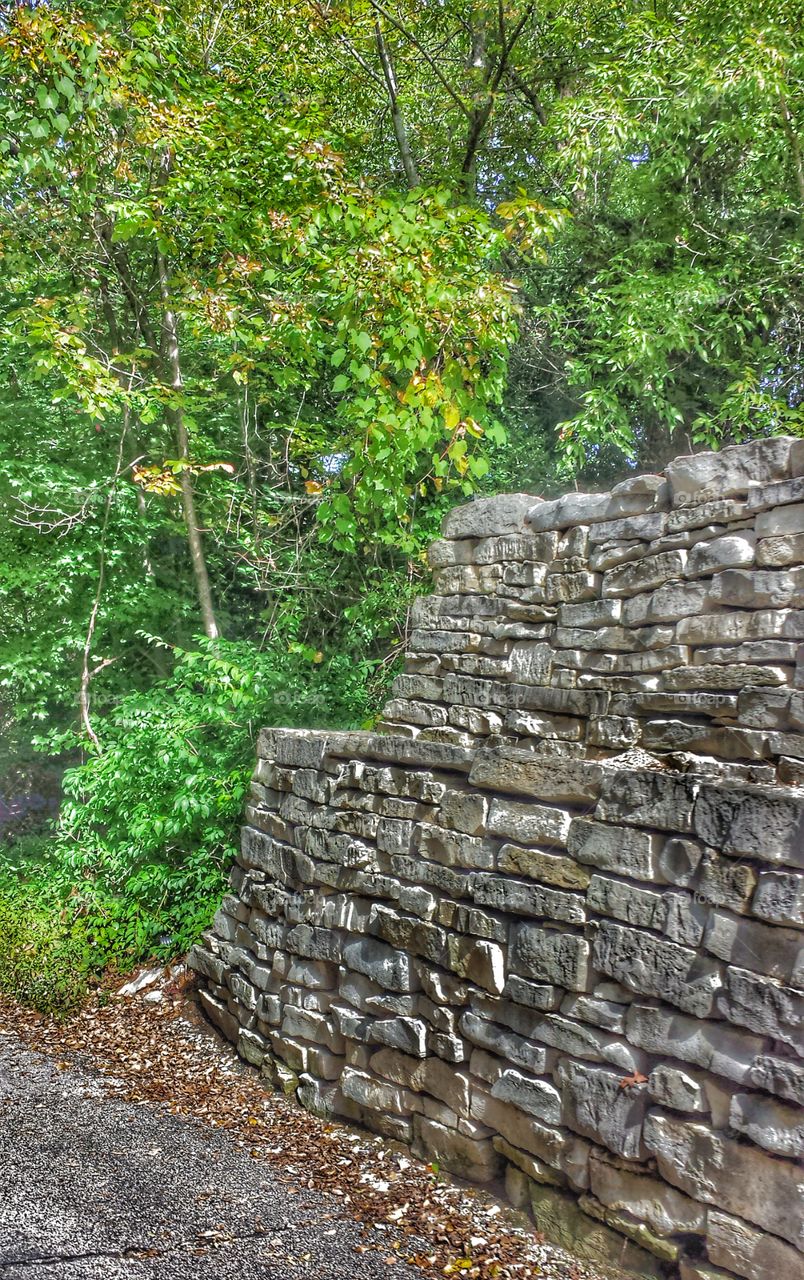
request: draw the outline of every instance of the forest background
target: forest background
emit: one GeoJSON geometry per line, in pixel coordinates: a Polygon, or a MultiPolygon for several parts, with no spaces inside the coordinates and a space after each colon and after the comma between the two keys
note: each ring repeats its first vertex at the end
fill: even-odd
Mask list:
{"type": "Polygon", "coordinates": [[[673,453],[802,428],[802,214],[804,207],[802,5],[771,0],[497,0],[133,0],[129,3],[4,3],[0,11],[0,838],[0,985],[47,1008],[68,1011],[103,967],[179,954],[209,921],[224,882],[261,725],[370,726],[404,648],[407,604],[428,585],[424,550],[446,509],[478,492],[600,487],[636,469],[660,469],[673,453]]]}

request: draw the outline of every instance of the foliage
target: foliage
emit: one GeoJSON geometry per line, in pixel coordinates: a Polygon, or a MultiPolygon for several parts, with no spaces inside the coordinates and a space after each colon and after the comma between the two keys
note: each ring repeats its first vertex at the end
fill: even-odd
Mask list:
{"type": "Polygon", "coordinates": [[[636,466],[658,468],[676,450],[802,428],[802,41],[795,11],[778,0],[627,0],[627,4],[372,0],[243,0],[225,7],[206,0],[55,0],[0,6],[0,711],[6,758],[27,756],[33,738],[69,769],[58,832],[37,860],[20,844],[0,878],[7,917],[36,935],[15,945],[28,957],[68,944],[78,970],[184,946],[206,917],[223,880],[260,723],[356,725],[371,721],[405,641],[405,607],[428,582],[422,553],[446,508],[475,492],[608,484],[636,466]],[[28,887],[12,890],[9,867],[26,863],[28,887]]]}

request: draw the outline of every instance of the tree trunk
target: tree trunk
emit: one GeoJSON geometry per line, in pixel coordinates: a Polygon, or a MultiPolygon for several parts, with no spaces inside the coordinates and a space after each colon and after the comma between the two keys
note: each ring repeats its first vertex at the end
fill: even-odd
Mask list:
{"type": "Polygon", "coordinates": [[[420,185],[420,179],[410,147],[404,118],[398,100],[398,90],[395,72],[389,49],[388,49],[378,15],[375,19],[375,36],[378,53],[390,102],[393,127],[398,146],[400,156],[408,185],[412,189],[420,185]]]}
{"type": "MultiPolygon", "coordinates": [[[[194,578],[205,634],[211,640],[219,639],[220,633],[216,619],[201,535],[197,520],[192,475],[188,467],[180,471],[181,500],[194,578]]],[[[176,317],[170,303],[167,266],[161,250],[158,255],[158,271],[162,308],[163,359],[165,364],[166,380],[173,390],[179,395],[183,387],[176,317]]],[[[183,461],[189,461],[189,442],[182,406],[178,403],[167,411],[167,417],[174,429],[178,458],[183,461]]]]}

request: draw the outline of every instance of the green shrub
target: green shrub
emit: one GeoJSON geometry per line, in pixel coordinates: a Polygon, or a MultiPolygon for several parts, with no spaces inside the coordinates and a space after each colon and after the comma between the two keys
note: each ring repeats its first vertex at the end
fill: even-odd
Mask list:
{"type": "Polygon", "coordinates": [[[82,918],[71,914],[51,896],[43,896],[42,886],[17,878],[7,865],[0,864],[0,990],[45,1013],[63,1017],[75,1011],[85,999],[90,976],[88,943],[82,918]]]}

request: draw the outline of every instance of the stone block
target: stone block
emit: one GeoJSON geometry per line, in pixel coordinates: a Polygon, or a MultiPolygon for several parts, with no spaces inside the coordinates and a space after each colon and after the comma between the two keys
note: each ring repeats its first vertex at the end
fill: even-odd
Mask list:
{"type": "Polygon", "coordinates": [[[799,604],[804,594],[804,567],[792,567],[784,570],[758,570],[728,569],[716,574],[713,578],[710,587],[710,599],[714,603],[736,608],[767,609],[781,609],[799,604]]]}
{"type": "Polygon", "coordinates": [[[365,975],[385,989],[402,992],[411,992],[416,990],[418,985],[411,957],[380,942],[366,938],[349,941],[343,948],[343,963],[347,967],[365,975]]]}
{"type": "MultiPolygon", "coordinates": [[[[579,995],[567,995],[562,1001],[560,1007],[562,1013],[581,1022],[590,1023],[605,1030],[620,1034],[624,1032],[626,1005],[597,997],[583,994],[579,995]]],[[[627,998],[630,999],[630,993],[624,992],[627,998]]]]}
{"type": "Polygon", "coordinates": [[[464,938],[449,935],[447,942],[447,965],[460,976],[468,979],[492,994],[499,994],[503,991],[505,983],[505,959],[503,949],[493,941],[464,938]]]}
{"type": "Polygon", "coordinates": [[[623,1086],[623,1076],[605,1068],[591,1066],[576,1062],[564,1061],[559,1064],[557,1076],[561,1091],[563,1122],[572,1129],[629,1159],[640,1159],[644,1153],[641,1140],[641,1133],[647,1098],[644,1084],[623,1086]]]}
{"type": "Polygon", "coordinates": [[[756,560],[759,567],[774,568],[781,568],[804,563],[804,532],[780,534],[762,538],[758,543],[756,550],[756,560]]]}
{"type": "Polygon", "coordinates": [[[545,761],[531,752],[515,748],[501,747],[479,751],[470,773],[470,785],[531,796],[543,802],[579,804],[592,802],[598,796],[604,774],[601,765],[593,761],[545,761]]]}
{"type": "Polygon", "coordinates": [[[756,537],[753,532],[745,531],[697,543],[689,552],[686,568],[686,577],[693,578],[708,576],[729,568],[740,568],[752,565],[754,561],[756,537]]]}
{"type": "Polygon", "coordinates": [[[804,1280],[804,1255],[774,1236],[758,1230],[745,1221],[711,1208],[707,1216],[707,1252],[713,1263],[728,1269],[729,1275],[734,1274],[747,1280],[804,1280]]]}
{"type": "Polygon", "coordinates": [[[514,973],[524,977],[537,979],[576,991],[585,991],[588,981],[589,943],[580,936],[535,925],[523,924],[514,927],[509,958],[510,966],[514,973]]]}
{"type": "Polygon", "coordinates": [[[442,521],[442,536],[446,539],[483,538],[522,532],[525,526],[525,518],[534,505],[534,497],[526,494],[506,494],[488,498],[475,498],[472,502],[449,511],[442,521]]]}
{"type": "Polygon", "coordinates": [[[424,1160],[434,1160],[445,1168],[468,1181],[482,1183],[490,1181],[497,1177],[502,1170],[502,1159],[494,1149],[490,1139],[475,1140],[426,1117],[416,1116],[414,1120],[414,1140],[412,1146],[413,1154],[424,1160]]]}
{"type": "Polygon", "coordinates": [[[794,1103],[804,1108],[804,1064],[758,1050],[757,1055],[751,1064],[747,1078],[747,1082],[794,1103]]]}
{"type": "Polygon", "coordinates": [[[606,774],[595,816],[609,822],[648,826],[676,832],[688,832],[693,829],[692,814],[698,785],[692,778],[658,771],[640,770],[619,770],[606,774]]]}
{"type": "Polygon", "coordinates": [[[511,914],[536,916],[576,924],[583,924],[586,919],[584,899],[579,895],[504,876],[479,873],[474,877],[473,894],[476,902],[511,914]]]}
{"type": "Polygon", "coordinates": [[[488,819],[488,829],[491,834],[508,837],[526,843],[565,846],[572,816],[564,810],[534,803],[530,804],[495,797],[491,803],[488,819]]]}
{"type": "Polygon", "coordinates": [[[641,931],[604,921],[597,928],[592,955],[594,966],[636,992],[663,998],[682,1009],[701,1017],[707,1017],[713,1011],[715,995],[722,987],[721,966],[691,949],[660,939],[641,931]]]}
{"type": "Polygon", "coordinates": [[[756,973],[729,964],[726,975],[726,988],[718,1000],[719,1011],[730,1021],[787,1044],[797,1051],[804,1051],[804,994],[756,973]]]}
{"type": "Polygon", "coordinates": [[[760,922],[735,916],[718,908],[711,913],[704,937],[704,946],[712,954],[736,966],[783,981],[790,981],[804,986],[804,936],[800,931],[767,925],[760,922]]]}
{"type": "Polygon", "coordinates": [[[514,1068],[507,1067],[492,1085],[491,1093],[493,1097],[512,1104],[521,1110],[542,1120],[549,1124],[561,1124],[561,1094],[550,1082],[526,1076],[514,1068]]]}
{"type": "Polygon", "coordinates": [[[791,1107],[759,1093],[739,1093],[732,1096],[729,1114],[729,1125],[732,1130],[747,1137],[756,1144],[777,1155],[800,1160],[804,1155],[804,1113],[798,1108],[791,1107]]]}
{"type": "Polygon", "coordinates": [[[753,914],[773,924],[800,926],[804,925],[804,875],[778,870],[760,872],[751,908],[753,914]]]}
{"type": "Polygon", "coordinates": [[[696,1199],[742,1218],[779,1236],[801,1249],[804,1244],[804,1220],[800,1209],[804,1186],[804,1170],[751,1147],[722,1136],[702,1124],[679,1119],[657,1111],[648,1113],[643,1128],[645,1144],[656,1159],[660,1173],[669,1182],[696,1199]]]}
{"type": "Polygon", "coordinates": [[[574,818],[570,826],[567,844],[569,853],[582,863],[643,880],[653,880],[656,876],[658,852],[662,844],[662,837],[632,828],[614,826],[584,818],[574,818]]]}
{"type": "Polygon", "coordinates": [[[662,1235],[673,1235],[679,1233],[703,1233],[706,1220],[706,1212],[702,1205],[653,1176],[623,1167],[622,1162],[613,1159],[603,1151],[593,1150],[590,1159],[590,1183],[592,1192],[600,1202],[608,1207],[625,1211],[638,1221],[647,1223],[651,1229],[662,1235]]]}
{"type": "Polygon", "coordinates": [[[524,876],[543,883],[570,890],[584,890],[589,882],[590,874],[585,867],[579,866],[572,858],[538,849],[524,848],[514,844],[505,843],[497,854],[497,867],[501,871],[524,876]]]}
{"type": "Polygon", "coordinates": [[[678,1111],[702,1114],[709,1112],[709,1107],[704,1089],[698,1079],[677,1067],[667,1064],[659,1064],[651,1071],[647,1085],[648,1094],[656,1103],[678,1111]]]}
{"type": "Polygon", "coordinates": [[[475,793],[453,790],[447,790],[441,800],[440,819],[442,824],[469,835],[476,835],[485,833],[488,812],[488,801],[485,796],[475,793]]]}
{"type": "Polygon", "coordinates": [[[804,502],[799,504],[786,506],[763,512],[756,517],[756,532],[758,537],[781,537],[804,533],[804,502]]]}
{"type": "MultiPolygon", "coordinates": [[[[796,1083],[794,1065],[780,1060],[763,1058],[766,1042],[764,1038],[724,1023],[707,1022],[678,1013],[664,1006],[655,1006],[636,1001],[629,1008],[626,1018],[626,1037],[630,1043],[660,1057],[674,1058],[705,1069],[740,1084],[751,1082],[775,1092],[785,1088],[794,1091],[796,1083]]],[[[802,1073],[802,1097],[804,1097],[804,1073],[802,1073]]],[[[789,1092],[780,1094],[789,1098],[789,1092]]]]}
{"type": "Polygon", "coordinates": [[[459,1025],[461,1033],[473,1044],[499,1055],[511,1062],[515,1062],[534,1074],[544,1073],[546,1066],[546,1052],[543,1046],[534,1044],[522,1037],[468,1011],[461,1015],[459,1025]]]}
{"type": "Polygon", "coordinates": [[[593,875],[587,895],[588,906],[595,912],[637,927],[651,929],[664,934],[675,942],[694,947],[700,943],[704,931],[705,907],[693,901],[690,895],[681,893],[660,893],[645,889],[609,876],[593,875]]]}
{"type": "Polygon", "coordinates": [[[623,597],[634,596],[663,586],[670,580],[683,578],[686,566],[687,552],[683,550],[676,550],[647,556],[610,569],[603,575],[602,592],[603,597],[623,597]]]}
{"type": "Polygon", "coordinates": [[[786,863],[804,868],[804,795],[782,788],[703,784],[695,804],[694,830],[707,844],[728,854],[748,855],[770,863],[786,863]]]}
{"type": "Polygon", "coordinates": [[[675,458],[664,471],[670,486],[673,507],[684,507],[745,494],[754,485],[787,479],[790,474],[792,439],[787,437],[776,437],[728,447],[718,452],[706,452],[675,458]]]}

